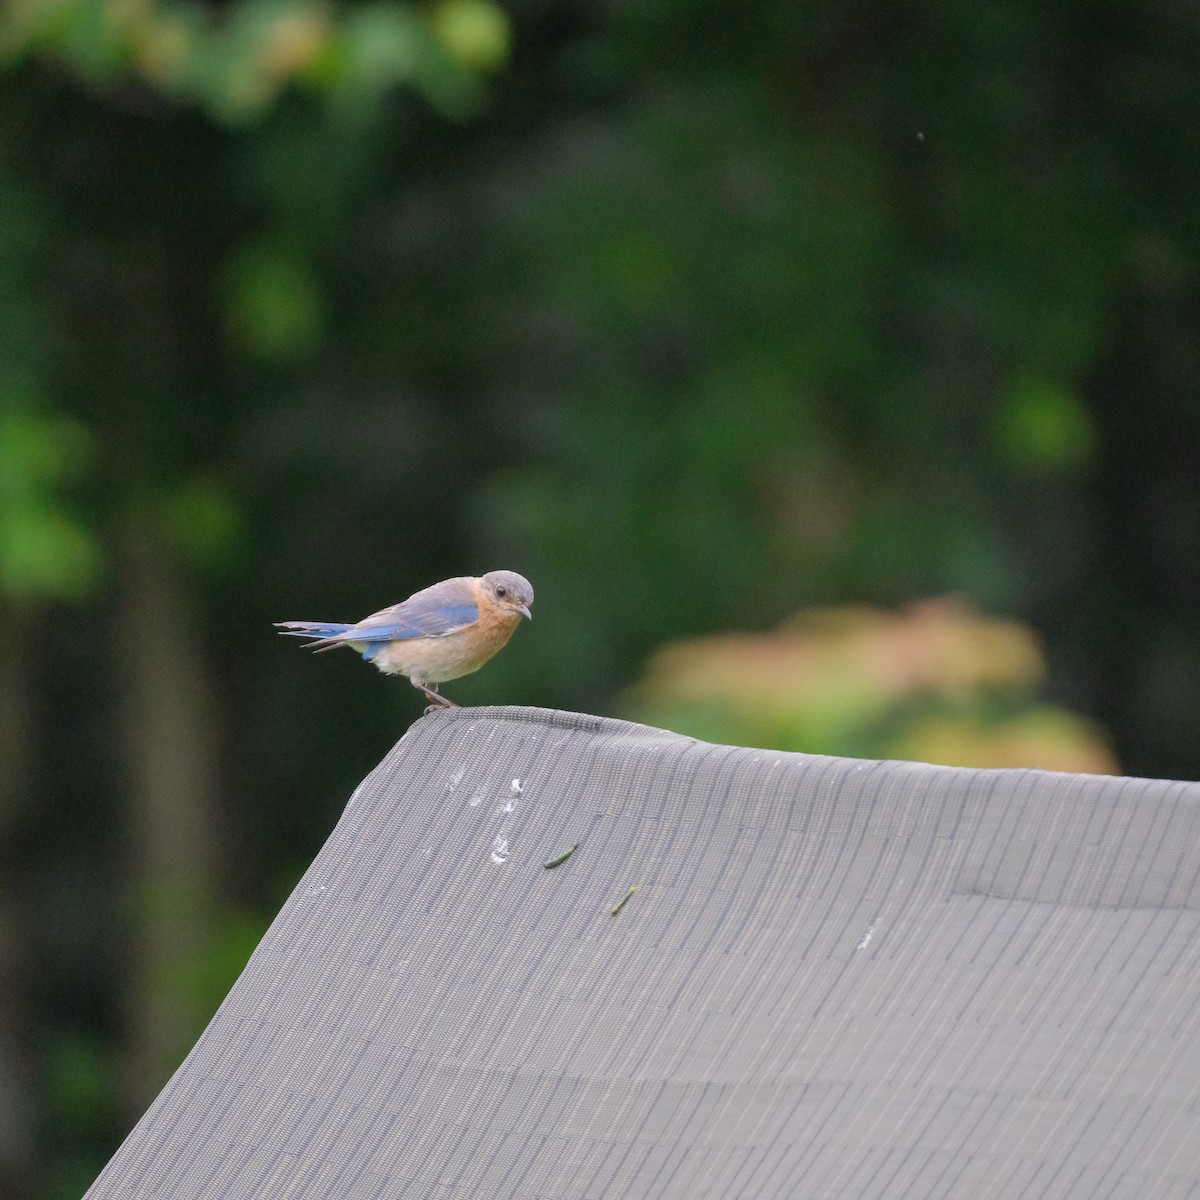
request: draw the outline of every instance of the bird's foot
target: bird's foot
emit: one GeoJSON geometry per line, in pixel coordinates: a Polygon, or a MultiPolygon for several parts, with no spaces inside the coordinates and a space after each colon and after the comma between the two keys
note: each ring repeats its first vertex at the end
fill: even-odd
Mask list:
{"type": "Polygon", "coordinates": [[[441,710],[453,709],[459,707],[456,703],[438,693],[437,687],[413,681],[413,685],[425,695],[430,704],[425,710],[425,715],[441,710]]]}

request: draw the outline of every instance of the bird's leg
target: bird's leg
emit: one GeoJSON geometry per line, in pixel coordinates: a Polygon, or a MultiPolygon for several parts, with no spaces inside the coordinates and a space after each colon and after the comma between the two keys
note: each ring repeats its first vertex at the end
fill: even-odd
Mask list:
{"type": "Polygon", "coordinates": [[[438,693],[436,685],[429,685],[413,678],[410,682],[416,688],[423,693],[430,702],[430,706],[426,711],[432,711],[436,709],[449,709],[459,707],[454,702],[438,693]]]}

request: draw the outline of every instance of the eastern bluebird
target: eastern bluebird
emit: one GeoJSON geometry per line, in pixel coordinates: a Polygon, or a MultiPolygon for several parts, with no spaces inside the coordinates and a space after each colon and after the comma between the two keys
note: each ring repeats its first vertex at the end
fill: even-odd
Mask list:
{"type": "Polygon", "coordinates": [[[518,573],[501,570],[478,577],[457,577],[437,583],[354,624],[322,622],[276,622],[287,636],[310,636],[317,652],[345,645],[358,651],[384,673],[403,675],[434,704],[449,708],[457,705],[439,694],[436,685],[476,671],[507,643],[522,617],[531,618],[529,606],[535,597],[531,584],[518,573]]]}

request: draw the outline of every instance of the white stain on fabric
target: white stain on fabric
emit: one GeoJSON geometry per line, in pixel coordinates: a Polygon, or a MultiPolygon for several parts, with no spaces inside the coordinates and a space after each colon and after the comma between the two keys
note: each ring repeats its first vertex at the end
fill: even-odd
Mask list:
{"type": "Polygon", "coordinates": [[[866,949],[875,934],[878,922],[878,918],[867,930],[863,938],[856,948],[858,950],[862,950],[866,949]]]}
{"type": "Polygon", "coordinates": [[[507,862],[510,854],[508,839],[502,835],[497,835],[494,841],[491,855],[492,861],[499,865],[501,865],[507,862]]]}
{"type": "Polygon", "coordinates": [[[514,778],[511,782],[510,789],[514,797],[518,797],[522,795],[524,789],[522,782],[519,778],[514,778]]]}

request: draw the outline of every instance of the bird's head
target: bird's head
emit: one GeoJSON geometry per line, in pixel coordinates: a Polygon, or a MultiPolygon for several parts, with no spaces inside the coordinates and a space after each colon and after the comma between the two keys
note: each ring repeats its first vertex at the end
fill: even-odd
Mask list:
{"type": "Polygon", "coordinates": [[[483,576],[481,581],[484,591],[495,603],[499,609],[531,619],[530,607],[534,598],[534,591],[529,581],[519,574],[505,570],[491,572],[483,576]]]}

